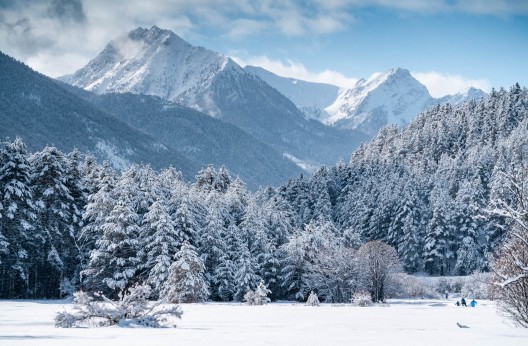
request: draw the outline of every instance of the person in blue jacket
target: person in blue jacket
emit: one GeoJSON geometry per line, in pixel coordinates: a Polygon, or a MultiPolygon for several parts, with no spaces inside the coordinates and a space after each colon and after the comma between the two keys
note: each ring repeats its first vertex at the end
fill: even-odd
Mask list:
{"type": "Polygon", "coordinates": [[[470,306],[472,307],[476,307],[477,303],[474,299],[470,302],[470,306]]]}

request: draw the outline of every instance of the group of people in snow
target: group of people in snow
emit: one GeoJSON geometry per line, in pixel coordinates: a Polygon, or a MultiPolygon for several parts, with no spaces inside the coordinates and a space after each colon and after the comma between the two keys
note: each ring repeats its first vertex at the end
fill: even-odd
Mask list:
{"type": "MultiPolygon", "coordinates": [[[[456,302],[455,305],[458,306],[462,306],[467,307],[466,301],[465,298],[461,298],[461,300],[456,302]]],[[[470,306],[472,307],[476,307],[477,303],[474,299],[470,302],[470,306]]]]}

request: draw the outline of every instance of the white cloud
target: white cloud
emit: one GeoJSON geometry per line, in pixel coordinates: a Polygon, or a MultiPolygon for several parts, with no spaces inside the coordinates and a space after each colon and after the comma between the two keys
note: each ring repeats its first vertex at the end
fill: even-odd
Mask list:
{"type": "Polygon", "coordinates": [[[226,36],[230,38],[236,39],[243,38],[254,35],[260,33],[268,27],[270,23],[265,23],[265,22],[247,19],[239,19],[231,22],[230,25],[231,26],[226,36]]]}
{"type": "Polygon", "coordinates": [[[271,59],[266,56],[251,57],[246,59],[243,59],[232,55],[232,59],[243,66],[251,65],[261,67],[280,76],[319,83],[326,83],[336,85],[342,87],[350,87],[354,86],[358,79],[348,77],[339,72],[328,69],[318,72],[309,71],[303,64],[289,60],[284,61],[271,59]]]}
{"type": "Polygon", "coordinates": [[[495,16],[502,17],[506,16],[528,14],[528,2],[524,0],[315,0],[322,8],[336,10],[351,10],[368,7],[380,7],[406,11],[410,12],[429,13],[464,13],[495,16]]]}
{"type": "Polygon", "coordinates": [[[433,97],[439,97],[460,92],[470,87],[474,87],[489,92],[491,88],[491,83],[485,79],[474,79],[452,74],[442,74],[435,71],[431,71],[427,72],[412,72],[412,75],[419,81],[426,86],[433,97]]]}

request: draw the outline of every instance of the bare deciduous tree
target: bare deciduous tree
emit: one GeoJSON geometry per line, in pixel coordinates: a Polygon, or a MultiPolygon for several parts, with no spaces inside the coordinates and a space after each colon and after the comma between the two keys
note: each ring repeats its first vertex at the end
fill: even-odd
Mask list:
{"type": "Polygon", "coordinates": [[[373,302],[379,302],[384,300],[385,291],[390,282],[392,275],[402,271],[402,267],[397,254],[396,250],[392,247],[381,241],[372,241],[362,245],[358,251],[358,258],[359,268],[364,286],[371,294],[373,302]]]}
{"type": "Polygon", "coordinates": [[[499,300],[498,306],[502,312],[521,326],[528,327],[528,168],[522,166],[518,169],[514,169],[509,173],[504,175],[507,188],[503,196],[493,202],[492,214],[503,216],[511,220],[506,239],[498,251],[492,267],[493,275],[494,292],[499,300]]]}

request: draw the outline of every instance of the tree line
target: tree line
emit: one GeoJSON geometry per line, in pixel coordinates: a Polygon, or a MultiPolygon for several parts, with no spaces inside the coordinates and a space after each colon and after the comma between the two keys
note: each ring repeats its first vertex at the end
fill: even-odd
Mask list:
{"type": "Polygon", "coordinates": [[[156,173],[150,166],[133,165],[121,173],[114,172],[108,163],[98,164],[94,158],[76,151],[65,154],[50,146],[36,153],[28,153],[22,140],[6,141],[0,149],[0,298],[58,298],[80,289],[101,291],[111,296],[137,283],[149,283],[156,297],[169,289],[163,285],[185,275],[172,264],[184,258],[196,268],[203,287],[201,296],[189,299],[240,300],[262,281],[271,289],[273,299],[305,299],[312,289],[325,301],[349,301],[355,292],[367,289],[375,297],[374,285],[366,273],[366,246],[371,240],[381,241],[395,251],[407,272],[426,272],[432,275],[466,274],[490,268],[489,257],[501,242],[511,221],[503,215],[481,213],[498,200],[516,202],[502,177],[525,161],[528,93],[517,85],[508,90],[493,91],[488,100],[471,101],[459,106],[437,106],[425,112],[408,126],[400,130],[390,126],[383,129],[374,140],[354,153],[350,162],[322,168],[311,177],[299,176],[276,188],[265,187],[251,193],[240,179],[231,177],[227,169],[210,166],[200,170],[194,182],[186,182],[175,168],[168,168],[156,173]]]}

